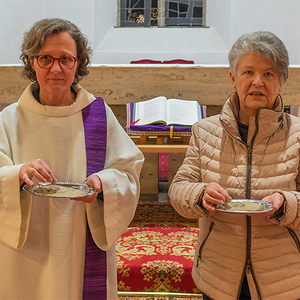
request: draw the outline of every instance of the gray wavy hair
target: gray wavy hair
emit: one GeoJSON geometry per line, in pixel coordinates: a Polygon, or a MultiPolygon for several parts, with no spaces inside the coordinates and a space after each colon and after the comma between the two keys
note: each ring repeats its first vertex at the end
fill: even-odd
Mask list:
{"type": "Polygon", "coordinates": [[[88,45],[88,40],[86,36],[82,34],[78,27],[71,22],[70,21],[58,18],[53,18],[47,19],[47,18],[38,21],[32,26],[30,30],[25,32],[21,49],[21,53],[20,58],[23,62],[25,66],[21,74],[22,76],[31,80],[32,81],[37,81],[36,74],[31,65],[30,60],[36,55],[37,55],[44,46],[45,41],[50,35],[63,32],[68,32],[73,39],[75,40],[77,49],[77,56],[79,65],[76,71],[73,83],[74,84],[78,83],[83,77],[89,74],[87,67],[90,62],[90,58],[92,54],[92,49],[88,45]]]}
{"type": "Polygon", "coordinates": [[[238,64],[241,60],[242,56],[250,52],[257,52],[270,61],[275,71],[279,78],[281,84],[283,84],[287,81],[288,77],[289,56],[286,48],[283,42],[274,34],[270,32],[266,31],[255,31],[242,35],[233,45],[228,55],[229,63],[229,69],[235,77],[238,64]]]}

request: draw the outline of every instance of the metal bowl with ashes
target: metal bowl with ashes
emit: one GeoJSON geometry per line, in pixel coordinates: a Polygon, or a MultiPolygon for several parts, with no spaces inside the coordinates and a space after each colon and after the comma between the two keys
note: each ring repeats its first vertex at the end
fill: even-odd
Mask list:
{"type": "Polygon", "coordinates": [[[273,209],[273,205],[269,203],[266,201],[261,200],[243,199],[232,199],[231,202],[224,202],[224,204],[216,206],[216,210],[221,212],[242,213],[248,214],[251,213],[251,214],[256,213],[262,213],[267,212],[273,209]]]}
{"type": "Polygon", "coordinates": [[[44,197],[61,198],[73,198],[82,197],[93,194],[93,193],[97,192],[95,189],[85,184],[65,182],[58,182],[54,185],[48,182],[44,183],[40,182],[31,187],[26,184],[21,188],[25,191],[33,195],[44,197]]]}

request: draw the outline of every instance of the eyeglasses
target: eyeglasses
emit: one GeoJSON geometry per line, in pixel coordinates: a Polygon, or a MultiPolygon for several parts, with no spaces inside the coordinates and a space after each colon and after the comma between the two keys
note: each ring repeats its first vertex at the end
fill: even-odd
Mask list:
{"type": "Polygon", "coordinates": [[[36,55],[35,57],[39,66],[44,69],[48,69],[51,68],[54,63],[55,60],[57,60],[61,68],[65,70],[68,70],[73,68],[78,58],[71,56],[66,55],[62,56],[59,58],[55,58],[49,55],[41,54],[43,55],[36,55]]]}

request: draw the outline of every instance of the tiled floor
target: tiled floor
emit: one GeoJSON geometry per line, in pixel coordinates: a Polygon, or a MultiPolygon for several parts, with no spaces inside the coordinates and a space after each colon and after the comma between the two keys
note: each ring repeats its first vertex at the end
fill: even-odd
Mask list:
{"type": "Polygon", "coordinates": [[[165,205],[170,204],[170,203],[168,195],[168,182],[159,182],[159,188],[158,186],[159,192],[160,193],[154,193],[142,194],[140,195],[139,204],[159,205],[165,205]]]}

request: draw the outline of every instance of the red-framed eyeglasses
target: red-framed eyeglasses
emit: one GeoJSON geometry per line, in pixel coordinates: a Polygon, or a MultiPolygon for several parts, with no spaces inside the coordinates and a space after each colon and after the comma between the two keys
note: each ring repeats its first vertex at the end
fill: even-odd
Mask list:
{"type": "Polygon", "coordinates": [[[44,69],[48,69],[51,68],[54,63],[55,60],[57,60],[61,68],[67,70],[72,69],[75,65],[75,64],[78,59],[78,58],[72,56],[66,55],[64,55],[58,58],[55,58],[50,55],[40,54],[42,55],[38,55],[34,56],[36,59],[39,66],[44,69]]]}

